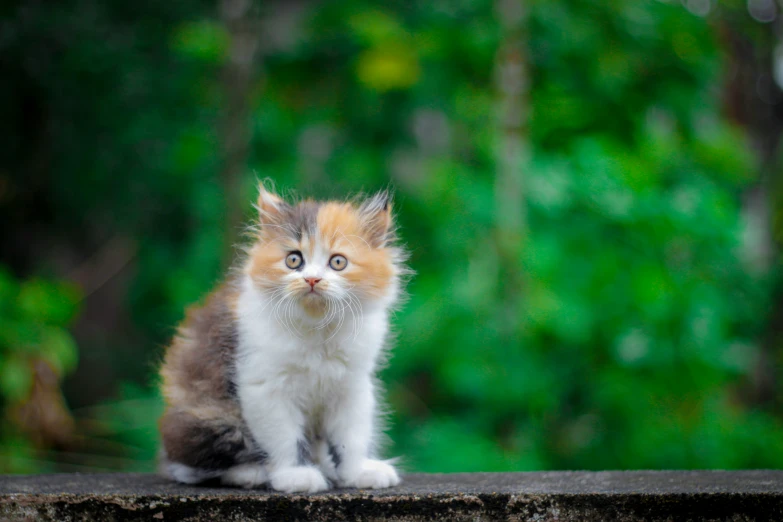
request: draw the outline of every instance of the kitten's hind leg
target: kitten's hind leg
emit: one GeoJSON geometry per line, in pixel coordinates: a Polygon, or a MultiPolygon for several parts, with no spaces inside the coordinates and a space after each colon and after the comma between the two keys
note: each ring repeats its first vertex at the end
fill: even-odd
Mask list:
{"type": "Polygon", "coordinates": [[[163,469],[164,475],[171,479],[184,484],[198,484],[220,476],[224,472],[217,470],[205,470],[196,468],[179,463],[173,462],[168,462],[163,469]]]}
{"type": "Polygon", "coordinates": [[[232,486],[237,486],[245,488],[255,488],[263,485],[268,482],[269,478],[266,466],[259,464],[243,464],[233,467],[225,471],[221,477],[221,484],[232,486]]]}
{"type": "Polygon", "coordinates": [[[260,463],[264,456],[256,447],[253,441],[243,431],[241,425],[229,417],[217,418],[209,418],[186,411],[173,410],[165,413],[161,421],[161,430],[164,450],[161,455],[161,469],[165,475],[181,483],[194,484],[221,477],[228,471],[241,465],[260,463]]]}

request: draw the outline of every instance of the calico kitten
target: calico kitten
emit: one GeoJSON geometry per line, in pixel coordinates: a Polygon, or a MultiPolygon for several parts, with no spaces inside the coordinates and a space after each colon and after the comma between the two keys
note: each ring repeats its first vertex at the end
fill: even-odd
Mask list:
{"type": "Polygon", "coordinates": [[[396,245],[389,195],[382,192],[360,203],[303,201],[289,204],[261,186],[257,205],[261,221],[242,269],[208,297],[203,306],[189,310],[166,354],[161,370],[166,409],[160,423],[163,446],[161,467],[164,475],[184,483],[197,483],[210,479],[248,488],[266,484],[283,492],[318,492],[333,485],[362,488],[385,488],[401,482],[391,463],[374,458],[377,408],[374,376],[388,330],[389,312],[399,297],[401,276],[406,273],[402,250],[396,245]]]}

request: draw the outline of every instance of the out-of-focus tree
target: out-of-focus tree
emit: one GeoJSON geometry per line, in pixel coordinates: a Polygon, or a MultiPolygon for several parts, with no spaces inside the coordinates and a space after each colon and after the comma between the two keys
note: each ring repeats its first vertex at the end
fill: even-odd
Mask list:
{"type": "MultiPolygon", "coordinates": [[[[84,298],[72,331],[79,348],[79,366],[64,384],[80,454],[45,453],[23,437],[31,456],[14,470],[69,468],[153,469],[159,400],[150,383],[156,358],[187,305],[206,293],[221,275],[226,245],[240,216],[248,216],[256,179],[271,177],[281,189],[324,198],[393,184],[401,229],[417,274],[409,286],[410,299],[395,317],[397,341],[393,359],[383,375],[391,404],[391,453],[403,455],[410,470],[473,471],[567,468],[777,467],[783,465],[779,415],[766,402],[749,404],[743,391],[768,352],[762,343],[780,265],[753,271],[745,260],[743,199],[769,171],[757,157],[758,130],[725,109],[723,90],[735,59],[721,19],[722,5],[710,2],[642,2],[526,1],[519,13],[512,2],[481,0],[454,2],[281,2],[270,5],[214,0],[206,2],[103,2],[27,3],[2,7],[0,107],[0,134],[11,137],[0,145],[0,216],[6,228],[0,247],[13,289],[34,281],[76,281],[84,298]]],[[[758,20],[730,27],[756,53],[758,20]]],[[[18,356],[23,344],[2,340],[2,363],[18,356]]],[[[51,323],[60,333],[72,323],[51,323]]],[[[23,317],[11,307],[4,317],[23,317]]]]}
{"type": "Polygon", "coordinates": [[[783,123],[783,44],[780,7],[773,2],[755,0],[745,3],[728,3],[722,6],[719,24],[721,38],[727,59],[726,84],[724,94],[725,112],[732,120],[746,129],[759,163],[759,176],[755,183],[748,187],[744,196],[743,217],[745,222],[744,247],[749,269],[764,273],[772,273],[773,288],[770,300],[770,309],[766,313],[767,328],[761,343],[761,350],[751,382],[751,399],[754,403],[773,406],[778,413],[783,412],[783,385],[777,376],[783,363],[783,285],[779,275],[781,261],[780,246],[783,242],[783,167],[780,147],[783,123]]]}
{"type": "Polygon", "coordinates": [[[495,62],[505,40],[492,2],[410,7],[347,2],[320,9],[304,41],[266,62],[267,85],[255,118],[259,127],[252,166],[264,174],[301,186],[307,172],[328,172],[341,191],[366,186],[389,172],[397,185],[403,234],[412,246],[416,277],[411,286],[411,300],[399,316],[399,348],[386,375],[396,416],[392,440],[414,469],[437,470],[639,467],[769,466],[783,458],[780,445],[771,443],[780,425],[775,416],[743,406],[738,390],[753,373],[760,351],[768,277],[748,271],[741,254],[742,226],[740,196],[759,176],[749,138],[723,116],[721,102],[722,57],[716,32],[699,7],[652,2],[625,6],[568,2],[527,2],[526,31],[530,73],[529,166],[518,174],[524,189],[528,237],[515,266],[530,286],[522,289],[504,271],[491,239],[498,210],[493,186],[502,144],[493,124],[495,62]],[[509,317],[505,294],[524,291],[523,307],[509,317]]]}
{"type": "Polygon", "coordinates": [[[72,285],[36,279],[18,282],[0,266],[0,401],[5,415],[0,421],[0,470],[7,472],[29,471],[29,459],[35,458],[37,450],[46,450],[52,447],[67,449],[73,447],[75,434],[74,423],[60,390],[60,380],[76,366],[77,354],[75,343],[67,329],[78,310],[79,291],[72,285]]]}
{"type": "MultiPolygon", "coordinates": [[[[66,432],[68,411],[59,398],[59,381],[69,367],[56,364],[51,345],[65,354],[73,343],[63,328],[70,326],[80,351],[79,366],[63,383],[70,406],[79,409],[114,395],[121,381],[146,380],[159,345],[177,320],[186,301],[197,299],[205,282],[217,278],[225,208],[219,185],[215,185],[217,152],[212,145],[217,109],[210,81],[222,58],[203,43],[212,36],[217,48],[221,38],[198,21],[214,15],[211,2],[135,2],[56,2],[10,2],[0,6],[0,220],[0,256],[10,288],[3,296],[4,313],[27,337],[2,340],[2,363],[27,397],[14,396],[3,405],[18,429],[3,433],[27,432],[17,445],[4,444],[4,453],[18,456],[8,468],[18,471],[51,468],[52,457],[46,450],[65,446],[54,439],[29,452],[23,442],[36,439],[24,427],[32,417],[31,408],[14,408],[10,405],[48,396],[52,401],[49,409],[36,409],[66,432]],[[84,301],[71,303],[59,290],[64,279],[77,284],[84,301]],[[62,303],[59,318],[81,310],[74,322],[48,321],[48,311],[62,303]],[[27,293],[27,287],[50,290],[27,293]],[[28,297],[17,301],[15,292],[28,297]]],[[[68,456],[69,465],[94,466],[90,452],[118,451],[117,445],[106,441],[108,424],[77,416],[68,456]],[[73,454],[77,445],[84,454],[73,454]]],[[[147,460],[154,458],[154,419],[144,438],[147,460]]],[[[99,466],[129,465],[128,461],[107,461],[99,466]]]]}

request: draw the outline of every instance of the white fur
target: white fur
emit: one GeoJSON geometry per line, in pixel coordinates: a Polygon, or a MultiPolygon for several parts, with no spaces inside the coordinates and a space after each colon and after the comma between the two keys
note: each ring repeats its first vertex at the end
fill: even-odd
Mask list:
{"type": "Polygon", "coordinates": [[[272,488],[288,492],[317,492],[329,487],[325,475],[343,486],[370,488],[389,487],[399,483],[399,477],[391,464],[372,459],[376,428],[376,404],[373,378],[388,330],[388,309],[397,296],[397,284],[392,284],[387,295],[381,298],[364,296],[349,287],[339,273],[328,268],[329,254],[317,241],[310,252],[303,252],[307,264],[302,271],[292,271],[281,283],[278,294],[256,284],[246,271],[238,303],[239,342],[236,363],[236,379],[242,414],[258,444],[268,454],[266,469],[272,488]],[[323,280],[315,287],[334,301],[324,317],[311,318],[300,305],[305,292],[296,285],[304,277],[317,277],[323,280]],[[315,466],[302,466],[298,459],[298,443],[303,440],[315,441],[311,451],[315,466]],[[335,468],[328,456],[327,441],[333,444],[340,454],[341,464],[335,468]]]}
{"type": "Polygon", "coordinates": [[[179,463],[170,462],[165,465],[164,473],[168,476],[179,482],[186,484],[197,484],[206,480],[218,477],[224,472],[220,471],[209,471],[198,469],[179,463]]]}
{"type": "Polygon", "coordinates": [[[328,489],[328,483],[322,473],[318,468],[310,466],[293,466],[278,469],[272,474],[271,485],[273,489],[287,493],[302,492],[314,493],[328,489]]]}
{"type": "Polygon", "coordinates": [[[260,486],[268,481],[268,476],[266,466],[255,464],[243,464],[231,468],[224,472],[221,478],[221,482],[226,485],[238,486],[248,488],[252,488],[260,486]]]}

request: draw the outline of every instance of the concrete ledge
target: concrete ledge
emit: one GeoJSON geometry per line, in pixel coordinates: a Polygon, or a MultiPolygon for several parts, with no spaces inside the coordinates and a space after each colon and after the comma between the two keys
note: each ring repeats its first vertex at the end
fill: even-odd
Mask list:
{"type": "Polygon", "coordinates": [[[180,486],[153,475],[141,474],[77,474],[0,477],[0,521],[211,521],[215,520],[252,521],[264,520],[363,521],[393,520],[398,521],[444,520],[449,521],[641,521],[705,520],[748,521],[783,520],[783,471],[637,471],[633,472],[565,472],[407,475],[400,487],[384,490],[338,490],[316,495],[281,495],[269,491],[180,486]]]}

